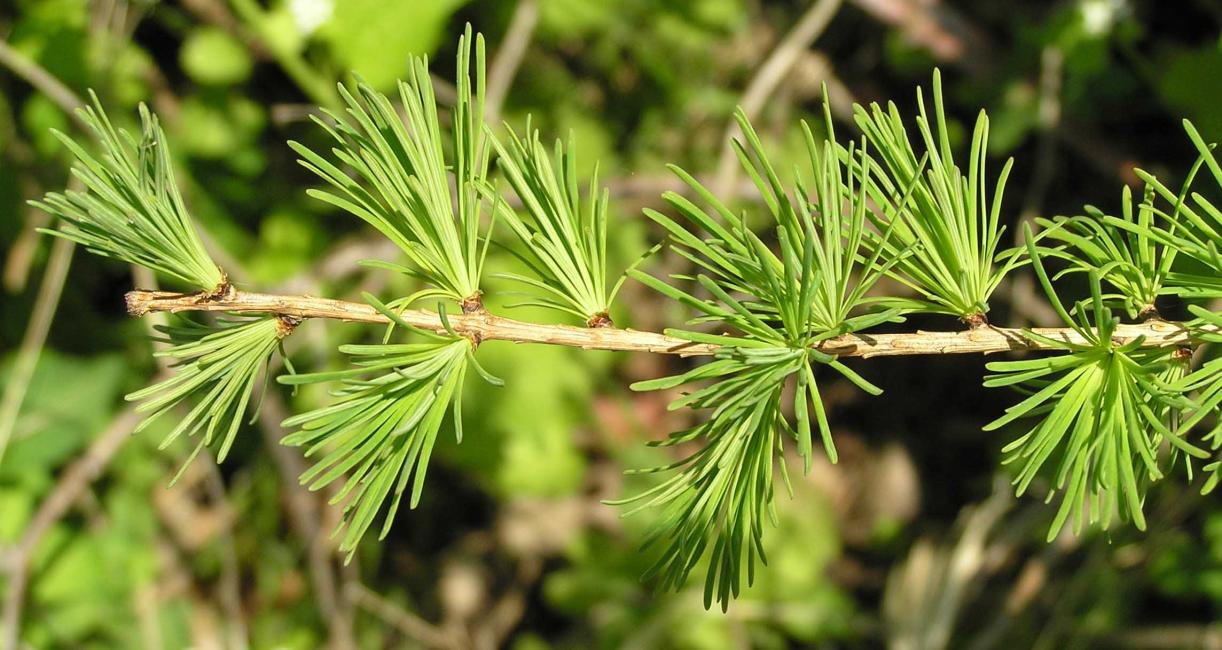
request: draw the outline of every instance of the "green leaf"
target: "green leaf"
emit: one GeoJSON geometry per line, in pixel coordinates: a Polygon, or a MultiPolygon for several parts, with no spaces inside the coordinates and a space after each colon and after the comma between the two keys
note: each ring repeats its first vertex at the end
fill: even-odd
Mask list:
{"type": "Polygon", "coordinates": [[[966,172],[954,162],[943,105],[940,73],[935,71],[933,82],[933,117],[927,113],[924,93],[918,88],[918,116],[916,123],[924,153],[919,157],[895,104],[854,107],[855,121],[882,162],[873,167],[878,182],[869,192],[880,207],[868,214],[879,230],[893,232],[889,242],[872,235],[866,239],[873,250],[884,252],[883,258],[897,260],[888,273],[921,294],[924,311],[954,315],[966,319],[981,316],[988,310],[988,299],[1006,273],[1021,261],[1016,257],[999,266],[1002,253],[998,248],[1004,231],[999,212],[1012,161],[1007,161],[990,189],[986,168],[989,122],[983,110],[978,115],[971,142],[966,172]],[[907,250],[912,253],[898,260],[899,251],[907,250]]]}
{"type": "Polygon", "coordinates": [[[224,30],[212,27],[203,27],[192,31],[184,42],[180,51],[180,63],[184,71],[198,83],[206,85],[228,86],[243,83],[249,78],[252,67],[250,56],[245,46],[224,30]]]}
{"type": "Polygon", "coordinates": [[[1088,522],[1108,530],[1114,517],[1132,521],[1139,530],[1146,526],[1142,509],[1147,487],[1165,476],[1157,461],[1163,441],[1191,456],[1202,457],[1205,453],[1173,430],[1193,386],[1180,381],[1184,369],[1172,348],[1142,348],[1132,343],[1121,346],[1113,342],[1109,333],[1114,319],[1102,300],[1097,274],[1090,272],[1094,311],[1090,322],[1083,302],[1079,304],[1080,322],[1074,321],[1056,296],[1031,239],[1027,237],[1033,265],[1049,297],[1065,321],[1089,337],[1090,345],[1074,345],[1040,337],[1041,342],[1062,350],[1063,356],[988,364],[989,370],[999,373],[986,378],[985,387],[1013,386],[1030,395],[983,428],[989,432],[1025,418],[1035,422],[1030,429],[1003,448],[1005,463],[1017,466],[1014,482],[1021,496],[1039,475],[1047,474],[1051,492],[1065,492],[1047,534],[1050,542],[1072,517],[1074,533],[1080,533],[1088,522]],[[1050,465],[1056,467],[1050,474],[1042,470],[1050,465]]]}
{"type": "Polygon", "coordinates": [[[188,321],[183,324],[158,328],[172,345],[154,354],[159,357],[170,359],[176,372],[172,377],[127,395],[126,400],[141,402],[136,411],[152,413],[135,429],[139,432],[183,402],[192,402],[190,409],[166,436],[160,447],[165,448],[182,436],[192,437],[202,433],[187,463],[205,446],[220,440],[216,460],[223,461],[232,445],[255,390],[260,386],[259,378],[265,375],[269,361],[286,332],[277,316],[219,322],[214,326],[188,321]]]}
{"type": "Polygon", "coordinates": [[[608,314],[611,299],[606,278],[608,193],[598,187],[596,169],[584,193],[579,189],[573,143],[566,146],[558,140],[551,157],[539,140],[538,132],[531,128],[528,120],[524,140],[510,129],[507,143],[501,143],[489,128],[488,135],[498,153],[498,165],[524,206],[525,219],[503,202],[498,201],[499,213],[524,246],[524,260],[540,281],[566,304],[566,311],[576,312],[590,323],[608,314]]]}
{"type": "Polygon", "coordinates": [[[464,378],[472,360],[469,341],[460,338],[407,345],[350,346],[343,351],[353,356],[356,367],[347,371],[280,377],[281,383],[304,384],[343,380],[334,404],[289,418],[283,425],[298,430],[283,439],[284,444],[304,447],[307,458],[317,457],[314,466],[301,476],[302,483],[314,491],[341,480],[342,485],[331,503],[343,503],[341,550],[351,556],[383,505],[389,503],[380,536],[387,535],[408,484],[412,487],[408,506],[415,508],[421,496],[430,457],[447,411],[453,414],[456,435],[461,436],[461,401],[464,378]]]}
{"type": "Polygon", "coordinates": [[[102,109],[96,95],[91,94],[93,105],[81,110],[79,114],[93,132],[102,149],[101,157],[95,157],[66,135],[56,134],[77,160],[73,173],[86,186],[87,192],[50,193],[34,205],[63,220],[62,228],[44,232],[73,240],[95,253],[145,267],[179,280],[201,290],[212,291],[225,285],[224,275],[210,258],[192,224],[175,181],[166,137],[154,115],[142,104],[139,108],[142,130],[139,140],[114,127],[102,109]]]}
{"type": "Polygon", "coordinates": [[[479,237],[482,203],[479,188],[484,187],[489,157],[483,129],[484,49],[482,36],[473,36],[469,25],[459,44],[457,59],[458,102],[454,110],[448,148],[443,136],[426,59],[413,57],[407,80],[398,85],[403,118],[387,96],[360,80],[353,91],[339,87],[348,114],[328,114],[329,120],[315,120],[336,142],[332,161],[293,141],[289,145],[302,157],[301,164],[332,186],[331,191],[311,191],[312,195],[354,214],[392,240],[411,259],[419,275],[455,302],[477,297],[486,246],[479,237]],[[475,82],[470,75],[472,43],[474,47],[475,82]],[[355,180],[342,169],[346,167],[355,171],[355,180]],[[451,176],[457,188],[451,191],[451,176]]]}
{"type": "Polygon", "coordinates": [[[451,15],[468,0],[434,0],[427,2],[408,0],[344,0],[334,3],[334,12],[329,21],[320,28],[318,36],[329,44],[340,67],[353,71],[365,79],[373,88],[386,89],[393,87],[396,79],[409,74],[409,60],[430,54],[440,45],[446,25],[451,15]]]}
{"type": "MultiPolygon", "coordinates": [[[[117,356],[103,355],[87,358],[69,357],[48,349],[43,351],[31,380],[20,412],[14,425],[11,443],[0,466],[0,480],[10,481],[19,476],[40,481],[52,479],[55,468],[84,448],[92,437],[105,426],[116,409],[125,375],[123,360],[117,356]]],[[[0,369],[0,386],[7,386],[13,355],[8,355],[0,369]]]]}

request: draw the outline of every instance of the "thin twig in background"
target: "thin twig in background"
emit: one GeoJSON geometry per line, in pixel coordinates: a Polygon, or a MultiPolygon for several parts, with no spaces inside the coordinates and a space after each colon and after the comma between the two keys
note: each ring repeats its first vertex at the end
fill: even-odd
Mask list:
{"type": "MultiPolygon", "coordinates": [[[[348,639],[354,644],[350,647],[355,648],[355,625],[357,610],[357,606],[351,594],[351,587],[361,582],[361,565],[358,557],[354,557],[343,562],[338,562],[337,570],[338,617],[348,639]]],[[[320,529],[318,543],[332,549],[332,559],[336,558],[331,533],[336,529],[329,525],[324,529],[320,529]]],[[[335,496],[337,490],[331,486],[323,491],[324,497],[328,500],[335,496]]],[[[338,520],[340,513],[334,508],[327,508],[327,512],[334,513],[338,520]]]]}
{"type": "MultiPolygon", "coordinates": [[[[76,244],[59,238],[52,246],[43,278],[26,331],[0,401],[0,464],[12,438],[17,419],[39,359],[63,291],[64,285],[76,244]]],[[[0,40],[0,64],[46,95],[82,128],[88,128],[75,110],[83,104],[79,97],[57,78],[35,62],[13,49],[7,42],[0,40]]]]}
{"type": "Polygon", "coordinates": [[[802,90],[797,99],[801,101],[821,99],[826,101],[833,117],[839,121],[851,122],[853,118],[853,106],[858,100],[852,91],[837,74],[831,58],[819,50],[809,49],[802,53],[792,71],[793,82],[787,86],[802,90]],[[822,96],[826,87],[826,97],[822,96]]]}
{"type": "MultiPolygon", "coordinates": [[[[220,620],[207,632],[209,644],[197,644],[201,647],[247,648],[246,615],[242,607],[239,568],[233,536],[237,513],[229,498],[214,455],[206,445],[194,453],[190,446],[176,446],[169,453],[168,462],[183,469],[178,481],[169,487],[163,483],[152,488],[151,499],[156,508],[162,527],[171,533],[168,540],[157,542],[163,550],[163,571],[175,577],[175,583],[183,586],[182,591],[196,595],[209,594],[207,607],[219,609],[223,615],[211,617],[220,620]],[[180,551],[190,556],[206,547],[215,548],[220,561],[220,576],[215,585],[199,584],[198,577],[183,569],[180,551]]],[[[137,616],[151,615],[139,609],[155,608],[159,599],[143,600],[136,596],[137,616]]]]}
{"type": "Polygon", "coordinates": [[[8,69],[45,95],[83,129],[87,129],[87,126],[76,113],[76,109],[85,104],[78,95],[53,75],[49,73],[41,66],[13,48],[5,40],[0,40],[0,65],[8,69]]]}
{"type": "MultiPolygon", "coordinates": [[[[35,263],[42,239],[39,229],[47,227],[51,221],[50,216],[44,212],[32,207],[27,207],[24,211],[26,216],[24,226],[9,248],[3,271],[3,282],[5,290],[14,294],[22,292],[27,286],[30,272],[35,263]]],[[[35,192],[26,192],[31,188],[19,178],[19,183],[24,184],[23,195],[34,196],[35,192]]]]}
{"type": "Polygon", "coordinates": [[[0,403],[0,464],[13,436],[19,413],[34,373],[60,300],[76,244],[66,239],[57,239],[53,244],[40,288],[25,333],[8,378],[0,403]]]}
{"type": "Polygon", "coordinates": [[[538,21],[538,7],[537,0],[519,0],[512,16],[504,38],[489,69],[485,94],[485,120],[494,126],[501,121],[501,113],[505,99],[528,48],[538,21]]]}
{"type": "Polygon", "coordinates": [[[140,636],[145,648],[164,648],[164,642],[159,619],[158,596],[156,585],[154,579],[147,582],[141,582],[132,593],[132,607],[135,613],[140,636]]]}
{"type": "MultiPolygon", "coordinates": [[[[996,58],[989,53],[993,48],[986,35],[986,31],[952,8],[937,0],[852,0],[853,4],[880,22],[895,27],[911,42],[926,49],[937,59],[957,66],[969,73],[978,76],[987,73],[989,64],[996,58]]],[[[1117,178],[1128,185],[1135,186],[1141,183],[1132,170],[1141,164],[1091,132],[1091,128],[1083,124],[1070,123],[1057,130],[1057,137],[1068,149],[1082,158],[1101,174],[1111,178],[1117,178]]]]}
{"type": "Polygon", "coordinates": [[[1020,221],[1031,221],[1041,213],[1050,186],[1055,177],[1058,133],[1061,123],[1061,91],[1063,83],[1064,54],[1059,46],[1047,46],[1042,53],[1036,116],[1036,129],[1038,137],[1035,167],[1024,199],[1020,221]]]}
{"type": "Polygon", "coordinates": [[[76,502],[89,485],[97,478],[132,432],[142,416],[136,413],[134,406],[129,406],[121,412],[95,440],[86,453],[73,462],[65,471],[47,497],[42,502],[17,544],[8,552],[6,558],[8,582],[0,623],[0,650],[17,650],[20,636],[20,626],[26,587],[29,579],[30,563],[37,547],[51,527],[63,518],[72,504],[76,502]]]}
{"type": "Polygon", "coordinates": [[[223,625],[228,631],[227,639],[229,648],[242,649],[249,647],[247,629],[241,598],[240,572],[234,542],[233,531],[236,514],[228,496],[216,459],[209,449],[203,448],[200,453],[201,458],[196,461],[202,464],[206,472],[204,487],[213,508],[223,510],[222,521],[217,544],[221,559],[221,576],[218,587],[218,599],[225,611],[226,620],[223,625]]]}
{"type": "MultiPolygon", "coordinates": [[[[740,101],[741,108],[750,120],[754,121],[771,95],[800,57],[823,32],[836,14],[843,0],[817,0],[798,21],[760,67],[746,88],[740,101]]],[[[716,168],[714,191],[722,194],[734,184],[738,164],[731,142],[737,127],[735,121],[731,120],[722,139],[723,146],[716,168]]]]}
{"type": "MultiPolygon", "coordinates": [[[[23,209],[24,225],[8,250],[3,271],[3,287],[10,293],[19,293],[25,289],[31,269],[35,262],[41,239],[38,229],[46,227],[52,220],[46,212],[28,205],[23,209]]],[[[20,196],[27,198],[37,198],[43,193],[31,170],[35,169],[35,155],[28,143],[20,138],[10,105],[0,99],[0,142],[4,142],[4,150],[13,164],[11,174],[15,179],[20,196]]]]}
{"type": "Polygon", "coordinates": [[[280,67],[309,98],[318,105],[330,108],[339,108],[340,100],[332,79],[326,78],[306,61],[300,53],[283,48],[269,46],[275,39],[269,37],[269,30],[275,29],[268,25],[266,12],[255,0],[233,0],[230,4],[242,23],[242,28],[263,45],[264,50],[270,53],[280,67]]]}
{"type": "Polygon", "coordinates": [[[539,579],[542,573],[544,561],[541,557],[531,555],[520,558],[514,580],[488,609],[486,615],[478,619],[478,624],[471,634],[474,646],[482,650],[504,647],[507,639],[525,615],[530,591],[539,579]]]}
{"type": "Polygon", "coordinates": [[[1185,648],[1199,648],[1203,650],[1222,650],[1222,623],[1216,623],[1203,625],[1187,624],[1173,624],[1150,626],[1145,625],[1130,627],[1107,637],[1106,641],[1111,647],[1153,650],[1177,650],[1185,648]]]}
{"type": "MultiPolygon", "coordinates": [[[[0,65],[28,83],[46,96],[83,130],[88,128],[75,110],[84,104],[74,91],[36,62],[14,49],[5,41],[0,38],[0,65]]],[[[6,263],[5,276],[7,286],[23,285],[29,264],[33,259],[38,239],[35,228],[45,224],[45,219],[33,218],[28,220],[26,231],[21,234],[14,245],[12,258],[6,263]]],[[[4,401],[0,408],[0,460],[2,460],[11,430],[11,422],[6,425],[8,418],[15,418],[15,413],[9,413],[8,408],[20,408],[21,396],[17,400],[16,406],[10,406],[7,388],[4,401]]],[[[52,264],[58,257],[71,257],[72,246],[68,246],[66,252],[57,247],[52,249],[52,261],[48,263],[48,271],[61,271],[52,264]]],[[[43,287],[54,287],[53,276],[48,273],[43,287]]],[[[57,305],[63,281],[61,277],[54,298],[57,305]]],[[[26,184],[26,192],[34,189],[32,185],[26,184]]],[[[66,260],[57,262],[65,265],[62,271],[66,273],[66,260]]],[[[34,317],[38,315],[39,301],[36,305],[34,317]]],[[[19,388],[14,390],[23,394],[25,389],[19,388]]],[[[19,154],[23,151],[19,146],[15,151],[19,154]]],[[[23,342],[22,350],[26,349],[27,342],[23,342]]],[[[37,353],[32,362],[37,363],[37,353]]],[[[27,341],[31,335],[27,329],[27,341]]],[[[55,310],[51,305],[51,316],[55,310]]],[[[36,321],[32,316],[31,323],[36,321]]]]}
{"type": "MultiPolygon", "coordinates": [[[[241,30],[241,24],[237,17],[232,13],[224,0],[181,0],[182,7],[206,24],[210,24],[220,28],[231,34],[235,34],[241,30]]],[[[268,54],[261,43],[250,43],[251,48],[258,54],[264,56],[268,54]]]]}
{"type": "MultiPolygon", "coordinates": [[[[1049,46],[1042,52],[1037,111],[1037,128],[1038,138],[1035,168],[1025,196],[1019,223],[1031,223],[1033,228],[1038,227],[1034,219],[1042,212],[1049,187],[1054,177],[1058,137],[1061,121],[1061,95],[1064,55],[1058,46],[1049,46]]],[[[1059,319],[1054,310],[1040,297],[1035,283],[1029,275],[1015,276],[1011,283],[1010,302],[1015,314],[1036,325],[1047,326],[1057,323],[1059,319]]],[[[1016,244],[1021,244],[1022,231],[1016,228],[1015,233],[1016,244]]]]}
{"type": "Polygon", "coordinates": [[[314,118],[324,118],[325,114],[316,105],[304,103],[279,103],[269,106],[269,112],[271,121],[280,128],[291,124],[309,122],[314,118]]]}
{"type": "Polygon", "coordinates": [[[960,64],[979,70],[988,57],[973,54],[984,45],[979,37],[981,32],[970,25],[950,8],[935,0],[852,0],[856,6],[882,23],[890,25],[899,30],[908,41],[926,49],[939,60],[960,64]]]}
{"type": "Polygon", "coordinates": [[[962,514],[961,531],[956,542],[940,543],[928,539],[918,540],[902,563],[889,575],[883,596],[882,611],[887,630],[889,647],[901,650],[946,647],[964,603],[984,564],[987,538],[1015,501],[1003,480],[997,480],[991,497],[962,514]]]}
{"type": "Polygon", "coordinates": [[[458,644],[451,636],[435,626],[381,596],[359,583],[348,585],[348,595],[356,605],[369,612],[396,629],[406,637],[426,647],[444,649],[457,648],[458,644]]]}
{"type": "MultiPolygon", "coordinates": [[[[1022,614],[1036,605],[1051,582],[1051,578],[1060,570],[1067,557],[1078,548],[1076,544],[1057,543],[1049,545],[1023,563],[1006,594],[1002,611],[977,632],[974,639],[963,646],[968,650],[986,650],[1003,646],[1002,640],[1006,639],[1012,627],[1022,614]]],[[[1005,517],[1005,525],[991,542],[985,554],[993,557],[1022,558],[1016,549],[1043,525],[1039,503],[1020,502],[1015,504],[1015,511],[1005,517]]],[[[989,568],[995,576],[1010,568],[1003,562],[989,568]]]]}
{"type": "Polygon", "coordinates": [[[320,502],[316,495],[301,485],[298,479],[308,468],[298,451],[280,444],[283,430],[280,424],[289,415],[278,393],[269,389],[259,413],[259,422],[265,444],[280,475],[288,520],[297,536],[306,543],[305,553],[316,604],[322,619],[330,628],[333,648],[354,648],[351,621],[341,615],[341,597],[335,567],[335,555],[320,521],[320,502]]]}
{"type": "Polygon", "coordinates": [[[437,102],[442,106],[453,107],[458,101],[458,90],[454,83],[431,72],[430,77],[437,102]]]}

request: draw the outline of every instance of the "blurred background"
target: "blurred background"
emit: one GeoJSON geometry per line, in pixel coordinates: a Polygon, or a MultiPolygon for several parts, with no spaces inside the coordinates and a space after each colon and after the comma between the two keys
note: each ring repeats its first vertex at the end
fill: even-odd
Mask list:
{"type": "MultiPolygon", "coordinates": [[[[998,451],[1012,436],[980,432],[1015,396],[982,388],[983,358],[896,358],[853,364],[887,393],[873,399],[842,381],[823,390],[842,459],[795,480],[794,499],[779,495],[780,525],[766,534],[770,563],[725,615],[701,606],[702,571],[679,593],[655,594],[639,577],[653,556],[638,549],[653,512],[626,518],[600,501],[635,493],[650,481],[622,473],[667,459],[644,444],[686,424],[687,413],[666,411],[667,393],[631,394],[628,383],[681,370],[685,360],[487,343],[480,358],[508,384],[499,389],[472,382],[464,444],[443,435],[419,509],[400,512],[386,541],[368,538],[348,565],[334,554],[335,508],[298,486],[301,452],[278,445],[284,416],[326,403],[323,389],[288,394],[274,384],[223,466],[201,456],[171,490],[166,485],[190,449],[157,449],[165,426],[130,435],[139,420],[121,398],[155,375],[146,322],[125,316],[122,292],[154,280],[36,233],[48,218],[24,202],[67,185],[69,158],[48,129],[84,135],[70,112],[92,88],[116,121],[131,128],[137,102],[147,102],[163,119],[176,161],[179,184],[217,259],[241,288],[357,299],[363,290],[391,299],[413,290],[405,279],[355,265],[363,258],[393,258],[396,250],[356,220],[304,195],[314,183],[284,142],[325,143],[309,116],[336,103],[335,83],[354,70],[383,90],[405,73],[408,54],[430,54],[441,102],[449,101],[457,36],[468,21],[489,40],[489,121],[522,127],[528,114],[548,138],[573,136],[584,174],[595,165],[612,194],[612,268],[617,271],[663,235],[639,214],[677,184],[664,164],[679,163],[749,211],[755,196],[728,156],[729,115],[744,105],[784,168],[800,161],[799,118],[819,120],[824,83],[840,134],[852,134],[851,103],[893,100],[911,115],[916,91],[940,67],[960,152],[979,108],[990,112],[995,171],[1008,155],[1017,157],[1003,210],[1006,220],[1079,213],[1085,202],[1116,212],[1135,164],[1178,182],[1194,160],[1179,120],[1190,117],[1210,142],[1222,138],[1222,3],[1215,1],[751,0],[5,0],[0,3],[0,447],[0,639],[21,648],[534,648],[567,647],[1222,648],[1222,508],[1179,474],[1153,490],[1146,506],[1151,529],[1043,539],[1054,511],[1036,495],[1014,499],[998,451]]],[[[301,370],[337,367],[336,345],[378,336],[370,327],[311,322],[289,340],[288,352],[301,370]]],[[[1011,325],[1048,324],[1053,315],[1022,273],[996,293],[990,320],[1011,325]]],[[[680,324],[686,314],[630,282],[614,315],[616,322],[645,330],[680,324]]],[[[555,322],[552,314],[504,309],[506,284],[488,282],[491,307],[519,318],[555,322]]],[[[680,261],[664,255],[649,263],[656,274],[681,269],[680,261]]],[[[928,317],[904,327],[954,328],[956,323],[928,317]]],[[[509,256],[497,252],[493,270],[510,268],[509,256]]]]}

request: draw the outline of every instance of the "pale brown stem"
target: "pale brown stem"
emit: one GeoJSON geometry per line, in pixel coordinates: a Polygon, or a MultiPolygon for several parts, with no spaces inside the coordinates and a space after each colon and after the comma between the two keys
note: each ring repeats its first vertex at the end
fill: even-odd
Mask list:
{"type": "MultiPolygon", "coordinates": [[[[529,323],[482,312],[446,316],[454,331],[475,341],[497,340],[558,345],[588,349],[647,352],[693,356],[714,354],[718,346],[695,343],[661,333],[612,328],[587,328],[529,323]]],[[[265,294],[235,290],[221,296],[138,290],[127,293],[128,312],[137,316],[153,312],[212,311],[272,314],[302,319],[320,318],[385,325],[391,321],[369,305],[323,298],[265,294]]],[[[985,326],[965,331],[925,331],[885,334],[851,334],[823,341],[816,349],[842,357],[861,357],[976,353],[986,354],[1006,351],[1051,349],[1045,344],[1028,338],[1021,329],[985,326]]],[[[1193,340],[1188,329],[1181,323],[1154,320],[1143,323],[1119,325],[1112,339],[1120,344],[1144,337],[1144,347],[1167,347],[1191,345],[1193,340]]],[[[441,333],[447,331],[438,313],[423,310],[404,310],[399,317],[413,327],[441,333]]],[[[1088,341],[1070,328],[1033,328],[1031,332],[1055,341],[1084,344],[1088,341]]],[[[1222,329],[1208,325],[1201,330],[1216,333],[1222,329]]]]}

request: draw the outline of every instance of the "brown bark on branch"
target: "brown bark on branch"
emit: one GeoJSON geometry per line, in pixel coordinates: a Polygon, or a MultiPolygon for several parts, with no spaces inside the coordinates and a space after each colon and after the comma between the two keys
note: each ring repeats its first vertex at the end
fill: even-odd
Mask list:
{"type": "MultiPolygon", "coordinates": [[[[717,346],[695,343],[659,333],[613,328],[587,328],[529,323],[482,312],[446,315],[455,332],[479,341],[497,340],[558,345],[588,349],[648,352],[692,356],[713,354],[717,346]]],[[[323,298],[265,294],[234,290],[223,296],[137,290],[127,293],[127,311],[136,316],[154,312],[211,311],[272,314],[300,319],[320,318],[387,325],[390,321],[370,305],[323,298]]],[[[851,334],[821,342],[819,351],[844,357],[855,357],[979,353],[1048,349],[1047,345],[1031,340],[1019,329],[986,326],[965,331],[925,331],[885,334],[851,334]]],[[[1143,336],[1145,347],[1169,347],[1193,345],[1188,329],[1181,323],[1152,320],[1141,324],[1123,324],[1118,326],[1113,339],[1122,344],[1143,336]]],[[[438,314],[423,310],[404,310],[400,315],[403,321],[418,328],[441,333],[447,331],[438,314]]],[[[1078,333],[1068,328],[1033,328],[1033,332],[1053,340],[1076,343],[1087,343],[1078,333]]],[[[1205,326],[1204,331],[1216,332],[1219,328],[1205,326]]]]}

